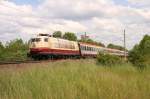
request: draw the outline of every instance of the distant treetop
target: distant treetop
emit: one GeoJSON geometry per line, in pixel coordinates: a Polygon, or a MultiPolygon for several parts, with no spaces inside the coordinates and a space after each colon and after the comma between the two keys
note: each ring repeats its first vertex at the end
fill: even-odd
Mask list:
{"type": "MultiPolygon", "coordinates": [[[[106,47],[109,48],[121,50],[124,50],[124,47],[120,46],[121,45],[110,44],[106,47]]],[[[127,49],[126,48],[126,50],[127,50],[127,49]]]]}
{"type": "Polygon", "coordinates": [[[60,38],[62,38],[62,32],[60,31],[56,31],[53,33],[53,37],[60,38]]]}

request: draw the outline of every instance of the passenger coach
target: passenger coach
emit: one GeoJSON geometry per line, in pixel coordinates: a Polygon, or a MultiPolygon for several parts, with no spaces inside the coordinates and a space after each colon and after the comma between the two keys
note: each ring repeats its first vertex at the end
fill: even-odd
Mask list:
{"type": "Polygon", "coordinates": [[[104,48],[94,44],[87,43],[79,42],[80,49],[80,53],[82,57],[96,57],[98,53],[99,52],[103,52],[104,50],[104,48]]]}

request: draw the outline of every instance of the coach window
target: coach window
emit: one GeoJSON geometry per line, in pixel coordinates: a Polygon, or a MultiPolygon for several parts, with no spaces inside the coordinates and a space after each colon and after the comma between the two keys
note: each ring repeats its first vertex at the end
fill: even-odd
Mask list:
{"type": "Polygon", "coordinates": [[[89,51],[89,47],[87,47],[88,52],[89,51]]]}
{"type": "Polygon", "coordinates": [[[85,50],[87,50],[87,46],[85,46],[85,50]]]}
{"type": "Polygon", "coordinates": [[[44,41],[47,42],[48,42],[48,38],[44,38],[44,41]]]}
{"type": "Polygon", "coordinates": [[[90,51],[92,51],[92,47],[90,47],[90,51]]]}
{"type": "Polygon", "coordinates": [[[83,46],[83,50],[86,50],[86,46],[83,46]]]}
{"type": "Polygon", "coordinates": [[[83,49],[81,50],[85,50],[85,46],[82,46],[83,49]]]}
{"type": "Polygon", "coordinates": [[[91,49],[89,46],[88,48],[89,52],[91,49]]]}
{"type": "Polygon", "coordinates": [[[88,52],[88,47],[86,45],[86,49],[88,52]]]}
{"type": "Polygon", "coordinates": [[[83,50],[85,48],[82,46],[80,46],[80,49],[83,50]]]}
{"type": "Polygon", "coordinates": [[[86,50],[86,46],[82,46],[84,47],[83,50],[86,50]]]}
{"type": "Polygon", "coordinates": [[[87,48],[88,52],[90,49],[88,46],[87,48]]]}
{"type": "Polygon", "coordinates": [[[82,46],[82,50],[85,50],[85,48],[86,47],[82,46]]]}
{"type": "Polygon", "coordinates": [[[84,46],[84,50],[86,50],[86,46],[84,46]]]}

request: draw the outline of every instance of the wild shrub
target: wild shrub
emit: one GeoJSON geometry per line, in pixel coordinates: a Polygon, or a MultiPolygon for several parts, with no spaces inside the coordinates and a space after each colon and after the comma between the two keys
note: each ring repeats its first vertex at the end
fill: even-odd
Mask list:
{"type": "Polygon", "coordinates": [[[99,53],[97,56],[97,62],[102,65],[106,66],[110,66],[122,64],[123,62],[123,60],[118,56],[107,54],[99,53]]]}
{"type": "Polygon", "coordinates": [[[140,44],[134,46],[134,48],[130,51],[129,56],[129,61],[134,64],[134,66],[141,68],[146,68],[144,67],[150,66],[150,36],[149,35],[145,35],[143,39],[141,40],[140,44]]]}
{"type": "Polygon", "coordinates": [[[2,44],[0,44],[0,61],[15,61],[18,60],[16,61],[22,60],[26,60],[27,59],[28,45],[27,43],[24,43],[22,39],[15,39],[17,40],[13,40],[9,42],[7,42],[5,46],[2,46],[2,44]]]}

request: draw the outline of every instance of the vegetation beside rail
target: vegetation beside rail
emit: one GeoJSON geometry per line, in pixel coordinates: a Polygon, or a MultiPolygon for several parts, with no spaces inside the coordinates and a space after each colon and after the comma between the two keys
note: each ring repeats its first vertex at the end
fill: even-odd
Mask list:
{"type": "Polygon", "coordinates": [[[15,39],[17,40],[13,40],[9,42],[7,42],[4,46],[0,41],[0,62],[9,61],[9,62],[12,61],[20,61],[27,60],[27,53],[29,49],[28,47],[28,43],[24,43],[22,39],[15,39]]]}
{"type": "Polygon", "coordinates": [[[110,67],[98,65],[95,60],[79,60],[73,61],[72,60],[68,61],[54,62],[53,63],[30,65],[28,63],[28,67],[20,68],[17,69],[11,68],[0,70],[0,99],[150,99],[150,93],[149,95],[150,89],[150,68],[145,70],[141,72],[139,71],[130,64],[127,64],[110,67]]]}
{"type": "Polygon", "coordinates": [[[150,35],[145,35],[143,39],[141,40],[139,44],[135,45],[133,49],[130,51],[129,56],[129,61],[134,64],[134,66],[141,68],[150,67],[150,35]]]}

